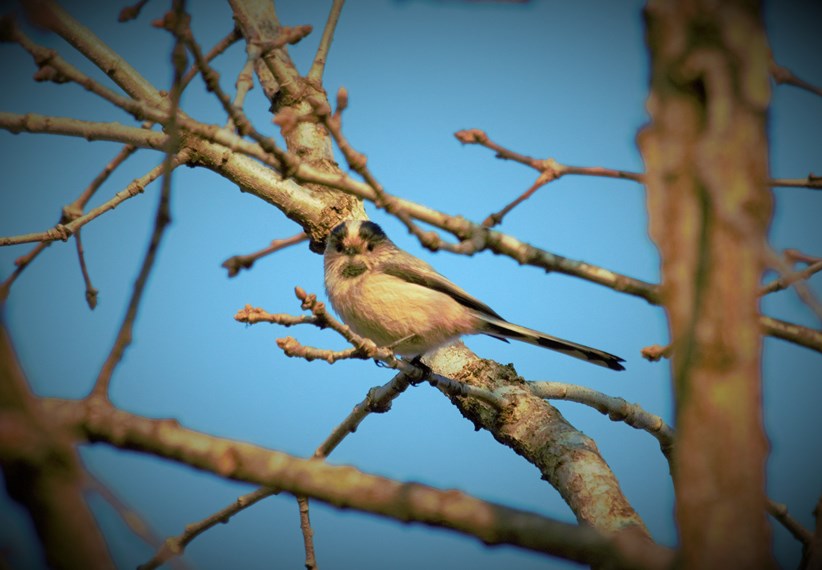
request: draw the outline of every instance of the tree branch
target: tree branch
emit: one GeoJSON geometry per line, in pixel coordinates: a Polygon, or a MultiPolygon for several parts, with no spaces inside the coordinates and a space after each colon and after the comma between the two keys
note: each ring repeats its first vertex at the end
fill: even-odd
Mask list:
{"type": "Polygon", "coordinates": [[[307,77],[310,80],[321,82],[327,60],[329,50],[344,2],[344,0],[334,0],[316,53],[307,77]]]}
{"type": "Polygon", "coordinates": [[[131,144],[137,147],[163,150],[168,137],[161,132],[135,127],[129,127],[116,122],[93,122],[61,117],[46,116],[32,113],[20,114],[0,112],[0,128],[17,135],[22,132],[35,133],[43,133],[84,138],[89,141],[101,140],[131,144]]]}
{"type": "Polygon", "coordinates": [[[116,447],[159,456],[228,478],[281,489],[291,494],[308,496],[340,508],[351,508],[406,522],[416,522],[450,529],[478,538],[487,544],[508,544],[589,564],[601,564],[616,568],[666,568],[672,561],[671,551],[629,533],[610,537],[591,528],[562,523],[531,513],[479,500],[459,491],[442,491],[416,483],[401,483],[382,477],[367,474],[350,467],[333,466],[314,460],[306,460],[246,443],[210,436],[184,428],[172,420],[152,420],[107,406],[98,407],[93,412],[82,402],[62,400],[44,401],[50,415],[66,429],[91,442],[105,442],[116,447]]]}
{"type": "Polygon", "coordinates": [[[4,323],[0,321],[0,461],[8,494],[26,508],[31,517],[43,548],[49,568],[72,570],[78,568],[109,569],[114,567],[103,538],[82,494],[85,475],[77,454],[66,435],[52,425],[30,392],[4,323]]]}

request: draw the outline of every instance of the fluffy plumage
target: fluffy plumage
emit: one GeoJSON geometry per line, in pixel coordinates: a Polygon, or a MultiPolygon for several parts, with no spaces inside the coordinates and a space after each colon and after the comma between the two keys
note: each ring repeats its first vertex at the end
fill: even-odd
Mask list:
{"type": "Polygon", "coordinates": [[[337,226],[329,236],[324,256],[326,289],[331,303],[344,322],[358,334],[368,337],[380,346],[392,346],[397,353],[407,356],[418,356],[466,334],[486,334],[503,340],[513,339],[544,347],[614,370],[623,370],[623,359],[607,352],[568,341],[508,322],[492,309],[440,274],[424,261],[396,247],[377,224],[369,221],[347,221],[337,226]]]}

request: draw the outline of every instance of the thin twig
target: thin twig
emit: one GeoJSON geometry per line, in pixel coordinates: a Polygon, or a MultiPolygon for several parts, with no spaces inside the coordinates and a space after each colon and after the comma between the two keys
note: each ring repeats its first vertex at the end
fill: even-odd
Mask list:
{"type": "MultiPolygon", "coordinates": [[[[242,109],[233,104],[230,97],[223,91],[219,83],[219,75],[207,62],[189,27],[187,26],[180,30],[180,38],[192,54],[208,89],[217,97],[240,136],[249,136],[261,146],[265,151],[276,159],[277,163],[286,165],[284,170],[280,168],[285,178],[290,170],[288,164],[293,164],[296,158],[280,148],[274,140],[257,131],[242,109]]],[[[263,56],[261,49],[249,43],[248,50],[248,59],[253,61],[263,56]]]]}
{"type": "Polygon", "coordinates": [[[804,545],[809,545],[813,538],[813,534],[794,518],[790,514],[786,505],[769,499],[767,501],[767,509],[768,513],[784,526],[794,537],[804,545]]]}
{"type": "Polygon", "coordinates": [[[814,85],[796,76],[791,70],[776,63],[772,57],[770,65],[770,72],[777,84],[788,84],[806,90],[819,96],[822,96],[822,88],[814,85]]]}
{"type": "MultiPolygon", "coordinates": [[[[629,403],[622,398],[610,396],[586,387],[558,382],[528,382],[528,386],[534,395],[547,399],[559,399],[576,402],[593,408],[607,416],[613,421],[621,421],[637,429],[643,430],[655,437],[658,441],[662,452],[671,467],[673,459],[673,449],[675,442],[675,430],[659,416],[646,411],[640,405],[629,403]]],[[[799,541],[804,545],[811,544],[812,534],[790,515],[786,505],[777,503],[768,498],[767,503],[767,512],[779,522],[799,541]]]]}
{"type": "Polygon", "coordinates": [[[770,263],[781,275],[787,279],[791,279],[791,283],[802,302],[813,311],[819,320],[822,321],[822,305],[810,289],[805,281],[800,279],[793,279],[793,273],[791,265],[784,259],[777,254],[770,246],[765,245],[765,254],[770,263]]]}
{"type": "Polygon", "coordinates": [[[822,259],[809,265],[802,270],[783,274],[778,278],[763,286],[759,293],[763,296],[772,293],[784,290],[791,286],[795,282],[808,279],[822,270],[822,259]]]}
{"type": "MultiPolygon", "coordinates": [[[[411,234],[415,235],[423,244],[431,243],[433,232],[425,232],[415,224],[411,216],[399,206],[396,200],[385,192],[382,186],[367,166],[367,157],[362,153],[356,151],[342,132],[342,114],[348,104],[348,91],[341,87],[338,91],[336,99],[336,108],[333,114],[328,104],[324,98],[312,97],[308,99],[313,109],[316,119],[325,126],[344,156],[349,167],[360,175],[374,194],[373,203],[379,208],[384,210],[393,215],[403,223],[411,234]]],[[[298,120],[310,120],[310,117],[299,117],[298,120]]]]}
{"type": "Polygon", "coordinates": [[[776,179],[772,179],[769,184],[773,187],[790,187],[816,189],[822,189],[822,176],[815,175],[812,173],[805,178],[801,179],[786,179],[782,178],[776,179]]]}
{"type": "Polygon", "coordinates": [[[665,346],[656,344],[645,347],[641,350],[641,356],[651,362],[657,362],[664,358],[670,358],[673,352],[673,344],[669,344],[665,346]]]}
{"type": "MultiPolygon", "coordinates": [[[[167,125],[168,139],[165,158],[162,164],[162,183],[159,202],[155,218],[155,223],[150,242],[139,274],[135,282],[128,308],[112,348],[98,375],[89,397],[96,400],[107,401],[111,378],[126,349],[131,343],[133,326],[148,277],[152,270],[158,249],[166,228],[171,221],[170,210],[171,179],[173,171],[180,162],[177,150],[180,133],[177,127],[176,119],[182,90],[182,78],[186,65],[185,49],[181,40],[177,37],[172,52],[173,81],[169,94],[171,108],[169,125],[167,125]]],[[[186,17],[183,0],[174,0],[172,9],[176,29],[182,27],[186,17]]]]}
{"type": "Polygon", "coordinates": [[[51,241],[38,243],[29,253],[15,260],[15,269],[12,273],[0,286],[0,307],[7,300],[11,287],[14,282],[30,263],[52,243],[51,241]]]}
{"type": "Polygon", "coordinates": [[[205,531],[219,524],[225,524],[235,514],[269,496],[279,493],[279,490],[268,487],[261,487],[256,490],[240,497],[232,503],[219,511],[200,521],[186,525],[184,532],[177,536],[167,538],[151,559],[138,567],[138,570],[153,570],[181,555],[189,543],[205,531]]]}
{"type": "MultiPolygon", "coordinates": [[[[235,84],[236,93],[232,102],[232,106],[237,109],[243,109],[246,96],[248,92],[252,89],[254,84],[253,79],[253,74],[255,59],[250,52],[247,60],[237,77],[235,84]]],[[[233,120],[230,116],[226,123],[225,128],[230,130],[234,130],[234,125],[233,120]]]]}
{"type": "Polygon", "coordinates": [[[291,237],[273,240],[269,246],[251,254],[232,256],[220,265],[228,270],[228,277],[235,277],[242,269],[250,269],[258,259],[309,239],[303,231],[291,237]]]}
{"type": "MultiPolygon", "coordinates": [[[[65,241],[80,228],[101,215],[113,209],[123,202],[143,192],[146,186],[161,176],[164,170],[163,165],[158,165],[142,176],[136,179],[106,202],[69,222],[65,224],[58,224],[54,227],[42,232],[6,237],[0,237],[0,245],[12,245],[30,242],[40,242],[49,243],[56,240],[65,241]]],[[[185,151],[175,158],[175,167],[186,162],[189,154],[185,151]]]]}
{"type": "Polygon", "coordinates": [[[120,12],[118,16],[118,22],[123,23],[132,20],[136,19],[139,15],[142,9],[149,0],[140,0],[134,4],[124,7],[120,12]]]}
{"type": "Polygon", "coordinates": [[[316,53],[310,69],[306,77],[311,81],[321,82],[327,60],[329,50],[344,2],[344,0],[334,0],[316,53]]]}
{"type": "MultiPolygon", "coordinates": [[[[204,56],[204,60],[209,63],[222,54],[242,37],[240,30],[235,25],[230,32],[214,45],[210,51],[204,56]]],[[[182,79],[182,84],[184,88],[188,86],[191,81],[198,74],[200,67],[196,63],[193,63],[182,79]]]]}
{"type": "Polygon", "coordinates": [[[505,216],[514,208],[524,201],[531,197],[538,189],[555,179],[542,173],[532,185],[522,194],[513,201],[507,205],[501,210],[488,216],[481,224],[486,227],[493,227],[500,224],[505,216]]]}
{"type": "Polygon", "coordinates": [[[629,403],[622,398],[610,396],[586,387],[558,382],[528,382],[528,386],[533,394],[539,397],[547,399],[560,399],[576,402],[589,406],[606,415],[613,421],[621,421],[635,428],[646,431],[658,440],[662,452],[670,464],[672,460],[672,450],[674,442],[674,430],[660,416],[647,412],[640,405],[629,403]]]}
{"type": "MultiPolygon", "coordinates": [[[[313,455],[314,459],[323,459],[329,456],[348,434],[354,433],[363,420],[372,413],[383,413],[390,409],[392,401],[410,386],[409,376],[401,372],[384,385],[370,389],[364,400],[355,406],[349,415],[339,424],[334,429],[315,451],[313,455]]],[[[154,570],[173,557],[181,555],[188,544],[204,532],[220,523],[227,523],[231,517],[265,498],[279,493],[279,489],[268,487],[262,487],[242,496],[219,511],[200,521],[187,525],[183,533],[177,536],[168,538],[152,559],[140,567],[140,570],[154,570]]]]}
{"type": "Polygon", "coordinates": [[[314,547],[313,536],[314,533],[310,522],[309,503],[308,497],[300,495],[296,497],[298,505],[300,517],[300,526],[303,539],[305,554],[305,566],[306,570],[315,570],[317,567],[316,555],[314,547]]]}
{"type": "MultiPolygon", "coordinates": [[[[110,505],[132,533],[152,548],[157,549],[162,547],[163,541],[150,525],[141,517],[140,513],[135,510],[96,476],[86,471],[86,485],[87,489],[97,494],[110,505]]],[[[181,559],[171,560],[171,565],[179,570],[185,570],[189,566],[181,559]]]]}
{"type": "Polygon", "coordinates": [[[501,223],[505,215],[518,205],[529,198],[541,187],[567,174],[608,177],[631,180],[642,183],[644,178],[643,174],[600,167],[583,167],[563,165],[551,158],[545,159],[538,159],[512,151],[492,141],[485,132],[479,129],[469,129],[456,132],[455,137],[464,144],[478,144],[496,152],[497,158],[515,161],[528,166],[540,172],[538,179],[529,189],[501,210],[488,216],[484,221],[482,225],[486,227],[492,227],[501,223]]]}
{"type": "Polygon", "coordinates": [[[77,253],[80,266],[85,285],[85,295],[87,303],[90,309],[94,310],[97,304],[97,300],[98,290],[93,286],[87,267],[85,259],[84,251],[81,239],[81,233],[79,229],[74,235],[77,253]]]}

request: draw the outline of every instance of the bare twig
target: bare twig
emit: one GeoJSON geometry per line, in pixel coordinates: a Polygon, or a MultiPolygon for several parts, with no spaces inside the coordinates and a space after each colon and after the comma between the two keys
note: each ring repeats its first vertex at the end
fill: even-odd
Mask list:
{"type": "MultiPolygon", "coordinates": [[[[150,242],[144,258],[142,266],[135,283],[127,311],[110,352],[100,371],[90,394],[90,398],[102,401],[108,401],[108,394],[112,375],[127,347],[131,344],[133,326],[148,277],[153,267],[157,252],[166,227],[171,222],[170,207],[171,182],[173,170],[181,163],[177,150],[180,133],[177,128],[176,118],[182,89],[182,78],[186,65],[185,49],[178,36],[173,48],[171,57],[173,72],[172,86],[169,93],[171,108],[165,159],[162,164],[162,183],[159,202],[155,218],[155,223],[150,242]]],[[[183,0],[174,0],[171,14],[175,21],[175,26],[178,30],[183,26],[186,18],[183,0]]]]}
{"type": "Polygon", "coordinates": [[[34,259],[52,243],[51,241],[44,241],[39,243],[27,254],[15,260],[15,269],[12,273],[0,286],[0,306],[7,300],[11,287],[17,278],[34,259]]]}
{"type": "Polygon", "coordinates": [[[768,335],[795,343],[818,352],[822,352],[822,332],[812,329],[763,315],[760,318],[760,326],[763,333],[768,335]]]}
{"type": "MultiPolygon", "coordinates": [[[[235,25],[229,33],[213,46],[211,50],[203,57],[206,62],[210,62],[223,53],[243,36],[235,25]]],[[[186,87],[199,71],[199,67],[195,62],[186,73],[182,80],[183,87],[186,87]]]]}
{"type": "Polygon", "coordinates": [[[787,505],[768,499],[767,504],[767,512],[779,522],[800,542],[806,547],[811,544],[814,535],[790,515],[787,505]]]}
{"type": "Polygon", "coordinates": [[[776,63],[772,57],[770,65],[770,72],[777,84],[788,84],[808,91],[817,95],[822,96],[822,88],[814,85],[796,76],[791,70],[776,63]]]}
{"type": "Polygon", "coordinates": [[[269,246],[251,254],[232,256],[220,265],[228,270],[228,277],[235,277],[242,269],[250,269],[257,260],[263,257],[274,253],[283,249],[307,240],[309,238],[303,231],[291,237],[273,240],[269,246]]]}
{"type": "MultiPolygon", "coordinates": [[[[65,224],[57,224],[54,228],[41,232],[8,237],[0,237],[0,245],[11,245],[30,242],[41,242],[48,243],[59,239],[65,241],[80,228],[94,219],[111,210],[126,200],[142,193],[147,185],[161,176],[164,169],[163,165],[158,165],[144,175],[134,180],[125,188],[116,194],[109,200],[97,207],[65,224]]],[[[188,153],[182,153],[175,160],[175,166],[185,163],[188,157],[188,153]]]]}
{"type": "Polygon", "coordinates": [[[622,398],[609,396],[589,388],[576,385],[558,382],[529,382],[528,386],[535,395],[542,398],[567,400],[587,405],[606,415],[613,421],[621,421],[637,429],[643,430],[655,437],[658,441],[663,454],[670,463],[672,457],[671,453],[674,442],[674,431],[660,416],[647,412],[640,405],[629,403],[622,398]]]}
{"type": "Polygon", "coordinates": [[[507,205],[501,210],[488,216],[481,224],[486,227],[492,227],[501,223],[505,215],[518,205],[529,198],[540,188],[555,179],[550,175],[543,173],[537,179],[527,190],[513,201],[507,205]]]}
{"type": "Polygon", "coordinates": [[[816,189],[822,189],[822,176],[815,175],[811,173],[806,178],[800,179],[783,179],[785,178],[773,179],[770,182],[771,186],[776,187],[790,187],[816,189]]]}
{"type": "MultiPolygon", "coordinates": [[[[655,437],[658,441],[662,452],[670,464],[673,457],[672,453],[675,442],[675,430],[659,416],[648,412],[637,404],[630,404],[622,398],[609,396],[589,388],[571,384],[556,382],[528,382],[528,386],[536,396],[548,399],[560,399],[580,403],[595,409],[613,421],[621,421],[637,429],[643,430],[655,437]]],[[[790,515],[786,505],[777,503],[768,498],[767,511],[779,522],[799,541],[806,546],[812,541],[812,534],[790,515]]]]}
{"type": "Polygon", "coordinates": [[[455,137],[464,144],[479,144],[494,151],[497,157],[506,160],[512,160],[528,166],[540,172],[538,179],[529,189],[501,210],[488,216],[482,225],[486,227],[492,227],[501,223],[503,218],[515,207],[530,197],[541,187],[567,174],[572,174],[607,177],[632,180],[639,183],[643,183],[643,174],[600,167],[583,167],[563,165],[552,159],[538,159],[512,151],[492,141],[485,132],[479,129],[469,129],[456,132],[455,137]]]}
{"type": "MultiPolygon", "coordinates": [[[[407,389],[410,384],[409,378],[401,372],[384,386],[371,388],[363,401],[356,405],[352,411],[331,433],[314,452],[313,457],[317,459],[323,459],[330,455],[348,434],[355,432],[360,423],[371,413],[382,413],[389,410],[394,399],[407,389]]],[[[140,570],[153,570],[174,556],[179,556],[190,542],[207,530],[220,523],[226,523],[234,515],[261,500],[280,492],[278,488],[262,487],[240,497],[234,502],[199,522],[187,525],[183,533],[175,537],[168,538],[152,559],[140,567],[140,570]]]]}
{"type": "Polygon", "coordinates": [[[307,496],[298,495],[297,500],[300,517],[300,526],[303,537],[305,556],[305,566],[306,570],[314,570],[317,568],[316,555],[313,540],[313,530],[311,526],[309,508],[309,500],[307,496]]]}
{"type": "Polygon", "coordinates": [[[663,358],[670,358],[673,351],[673,344],[663,346],[657,344],[645,347],[641,351],[642,357],[652,362],[660,361],[663,358]]]}
{"type": "Polygon", "coordinates": [[[80,266],[85,285],[85,295],[88,306],[92,310],[96,308],[98,291],[92,284],[85,260],[84,250],[82,245],[80,229],[74,234],[77,253],[80,266]]]}
{"type": "Polygon", "coordinates": [[[801,280],[806,280],[822,270],[822,259],[812,263],[802,270],[784,274],[767,284],[761,289],[760,294],[765,295],[786,289],[795,283],[801,280]]]}
{"type": "MultiPolygon", "coordinates": [[[[765,253],[770,265],[778,271],[785,280],[790,282],[802,302],[813,311],[819,320],[822,321],[822,305],[811,290],[805,280],[795,277],[795,273],[789,261],[790,256],[786,255],[785,258],[778,255],[771,247],[766,244],[765,248],[765,253]]],[[[764,293],[760,289],[760,296],[764,293]]]]}
{"type": "Polygon", "coordinates": [[[134,4],[124,7],[120,12],[117,20],[121,23],[136,19],[139,15],[142,9],[149,0],[140,0],[134,4]]]}
{"type": "Polygon", "coordinates": [[[43,133],[81,137],[91,141],[100,140],[126,143],[145,148],[162,150],[168,138],[164,133],[135,127],[130,127],[117,123],[106,123],[80,120],[61,117],[52,117],[32,113],[20,114],[0,112],[0,128],[15,134],[23,132],[34,133],[43,133]]]}
{"type": "Polygon", "coordinates": [[[319,82],[321,81],[327,60],[329,50],[344,2],[344,0],[334,0],[316,53],[310,69],[307,75],[308,79],[319,82]]]}
{"type": "Polygon", "coordinates": [[[183,533],[177,536],[167,538],[151,559],[139,566],[137,570],[153,570],[182,555],[187,545],[198,536],[217,525],[227,523],[230,518],[242,510],[249,507],[263,499],[279,492],[279,490],[268,487],[261,487],[255,491],[242,496],[228,506],[198,522],[187,525],[183,533]]]}
{"type": "MultiPolygon", "coordinates": [[[[156,549],[162,547],[163,541],[150,525],[142,518],[140,514],[129,505],[108,486],[90,472],[86,472],[86,488],[98,495],[109,504],[133,533],[149,546],[156,549]]],[[[171,560],[171,565],[179,570],[188,568],[187,564],[181,559],[171,560]]]]}

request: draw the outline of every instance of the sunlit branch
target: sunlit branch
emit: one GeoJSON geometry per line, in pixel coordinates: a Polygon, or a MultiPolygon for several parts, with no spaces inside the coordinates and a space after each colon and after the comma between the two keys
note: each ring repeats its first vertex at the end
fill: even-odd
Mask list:
{"type": "Polygon", "coordinates": [[[230,479],[281,489],[291,494],[308,496],[337,507],[350,508],[406,522],[416,522],[450,529],[477,538],[487,544],[508,544],[589,564],[607,564],[612,568],[667,568],[672,561],[672,551],[649,542],[646,537],[625,533],[609,536],[585,525],[562,523],[532,513],[479,500],[459,491],[443,491],[416,483],[404,483],[365,473],[351,467],[334,466],[311,459],[303,459],[247,443],[212,436],[181,427],[176,421],[150,419],[107,406],[93,412],[82,402],[52,400],[47,403],[50,416],[63,427],[91,441],[106,442],[119,448],[152,454],[230,479]]]}
{"type": "Polygon", "coordinates": [[[132,98],[143,102],[151,106],[162,108],[168,108],[168,100],[126,61],[115,52],[89,29],[74,18],[54,1],[47,0],[38,3],[37,21],[64,39],[106,74],[132,98]]]}
{"type": "MultiPolygon", "coordinates": [[[[630,404],[622,398],[610,396],[583,386],[558,382],[528,382],[528,386],[533,394],[544,399],[558,399],[576,402],[590,407],[609,417],[613,421],[621,421],[632,427],[645,431],[655,437],[658,441],[662,452],[670,464],[675,440],[675,430],[659,416],[648,412],[637,404],[630,404]]],[[[812,538],[812,534],[789,514],[787,506],[768,499],[767,511],[778,521],[798,540],[805,545],[809,544],[812,538]]]]}
{"type": "Polygon", "coordinates": [[[792,342],[813,350],[818,352],[822,352],[822,332],[798,325],[763,315],[760,318],[760,325],[764,334],[792,342]]]}
{"type": "Polygon", "coordinates": [[[663,454],[671,462],[671,452],[674,441],[674,431],[660,416],[647,412],[640,405],[628,403],[624,398],[610,396],[586,387],[558,382],[528,382],[528,388],[537,396],[542,398],[567,400],[587,405],[606,415],[613,421],[621,421],[632,427],[645,431],[655,437],[658,441],[663,454]]]}
{"type": "Polygon", "coordinates": [[[156,150],[162,150],[167,140],[165,133],[134,127],[126,126],[116,122],[100,122],[86,121],[68,118],[46,116],[32,113],[20,114],[0,112],[0,128],[17,135],[22,132],[35,133],[43,133],[68,136],[81,137],[91,141],[103,140],[131,144],[138,147],[149,148],[156,150]]]}
{"type": "Polygon", "coordinates": [[[344,2],[344,0],[334,0],[316,53],[311,67],[307,75],[307,78],[314,81],[321,81],[327,60],[329,50],[344,2]]]}

